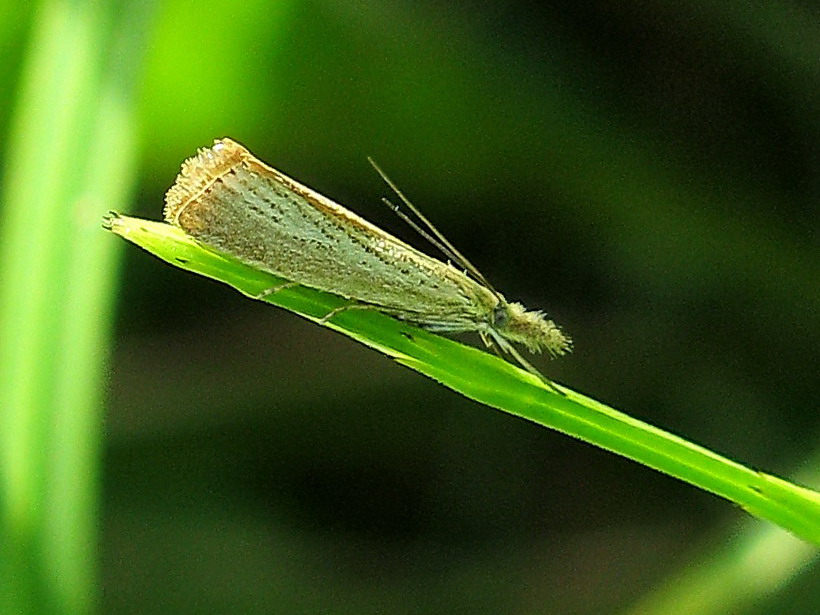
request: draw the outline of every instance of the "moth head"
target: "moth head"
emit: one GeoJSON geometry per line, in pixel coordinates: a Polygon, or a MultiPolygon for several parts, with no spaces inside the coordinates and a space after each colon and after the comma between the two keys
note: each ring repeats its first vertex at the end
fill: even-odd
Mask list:
{"type": "Polygon", "coordinates": [[[503,301],[498,304],[493,313],[493,327],[496,333],[510,342],[520,343],[527,347],[530,352],[537,353],[545,350],[554,356],[563,355],[571,350],[572,342],[553,321],[546,318],[543,313],[536,311],[527,311],[520,303],[507,303],[503,301]]]}

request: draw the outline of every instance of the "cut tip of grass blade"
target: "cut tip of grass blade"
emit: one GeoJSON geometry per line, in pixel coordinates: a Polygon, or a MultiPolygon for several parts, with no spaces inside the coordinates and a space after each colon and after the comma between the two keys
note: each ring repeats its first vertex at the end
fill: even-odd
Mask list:
{"type": "Polygon", "coordinates": [[[102,218],[102,227],[106,230],[116,232],[115,227],[119,225],[121,221],[121,217],[119,213],[110,209],[102,218]]]}

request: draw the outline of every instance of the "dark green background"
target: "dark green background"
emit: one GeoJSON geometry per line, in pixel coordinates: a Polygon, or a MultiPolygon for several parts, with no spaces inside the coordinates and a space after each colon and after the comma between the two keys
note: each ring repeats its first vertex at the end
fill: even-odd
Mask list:
{"type": "MultiPolygon", "coordinates": [[[[371,155],[442,230],[508,297],[545,310],[575,339],[574,355],[537,364],[558,381],[754,467],[789,477],[817,453],[820,278],[817,213],[820,190],[820,12],[813,2],[623,2],[244,1],[179,0],[155,3],[138,99],[142,179],[130,213],[156,219],[181,161],[217,137],[230,136],[276,167],[426,250],[378,200],[388,191],[365,161],[371,155]]],[[[620,458],[470,402],[354,342],[206,280],[183,274],[124,244],[125,263],[111,370],[101,517],[104,613],[612,613],[703,556],[724,550],[746,517],[724,501],[620,458]]],[[[807,613],[820,597],[820,584],[809,574],[742,613],[807,613]]],[[[14,92],[30,16],[20,7],[3,24],[2,89],[14,92]]],[[[2,131],[9,123],[9,107],[1,106],[2,131]]]]}

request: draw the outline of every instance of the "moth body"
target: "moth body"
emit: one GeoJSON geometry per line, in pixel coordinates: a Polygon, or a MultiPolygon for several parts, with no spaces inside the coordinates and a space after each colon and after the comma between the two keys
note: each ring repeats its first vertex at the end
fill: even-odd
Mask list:
{"type": "Polygon", "coordinates": [[[261,162],[240,144],[225,138],[186,161],[172,188],[166,193],[165,220],[179,227],[194,238],[249,265],[303,285],[342,296],[434,331],[453,333],[477,331],[509,352],[511,342],[524,344],[532,353],[546,350],[555,356],[569,351],[571,342],[554,323],[539,312],[527,311],[520,304],[507,302],[503,296],[451,265],[427,255],[373,225],[347,209],[261,162]]]}

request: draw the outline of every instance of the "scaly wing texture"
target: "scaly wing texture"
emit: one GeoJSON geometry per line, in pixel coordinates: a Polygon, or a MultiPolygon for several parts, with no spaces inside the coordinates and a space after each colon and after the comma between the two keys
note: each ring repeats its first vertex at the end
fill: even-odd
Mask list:
{"type": "Polygon", "coordinates": [[[384,308],[399,316],[416,322],[451,324],[453,329],[470,330],[483,328],[499,300],[493,293],[451,266],[426,255],[381,230],[339,205],[264,164],[237,143],[225,138],[187,161],[166,198],[166,219],[202,242],[256,267],[292,281],[384,308]]]}

